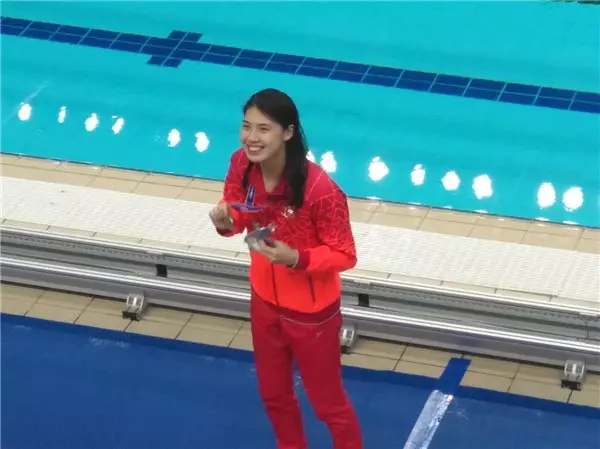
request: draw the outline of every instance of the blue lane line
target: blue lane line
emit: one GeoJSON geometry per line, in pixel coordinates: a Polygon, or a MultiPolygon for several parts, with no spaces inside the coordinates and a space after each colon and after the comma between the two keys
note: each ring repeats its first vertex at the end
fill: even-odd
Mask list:
{"type": "Polygon", "coordinates": [[[454,395],[458,389],[471,361],[469,360],[452,358],[449,362],[446,368],[424,406],[404,446],[404,449],[427,449],[432,441],[436,431],[453,399],[454,395]]]}
{"type": "Polygon", "coordinates": [[[541,107],[600,114],[600,93],[587,92],[474,78],[438,73],[433,73],[303,56],[268,52],[197,42],[203,34],[174,31],[165,38],[27,20],[1,16],[0,34],[42,40],[150,55],[148,64],[177,69],[184,60],[231,66],[363,84],[463,97],[541,107]]]}

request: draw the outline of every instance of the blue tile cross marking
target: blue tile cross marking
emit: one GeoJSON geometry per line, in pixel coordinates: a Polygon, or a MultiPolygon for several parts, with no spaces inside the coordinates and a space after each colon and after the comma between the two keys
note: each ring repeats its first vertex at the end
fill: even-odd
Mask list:
{"type": "Polygon", "coordinates": [[[179,67],[183,60],[218,64],[350,82],[480,99],[600,114],[600,93],[585,92],[475,78],[386,67],[237,48],[198,42],[203,34],[174,31],[166,38],[148,36],[34,21],[7,17],[2,17],[0,24],[0,34],[78,45],[104,48],[112,50],[146,54],[150,56],[148,64],[174,68],[179,67]]]}
{"type": "Polygon", "coordinates": [[[179,31],[174,31],[166,38],[159,38],[141,35],[94,29],[41,22],[36,22],[20,19],[2,17],[0,24],[1,34],[8,35],[86,46],[103,48],[113,50],[146,54],[151,56],[148,63],[154,65],[161,65],[167,67],[178,67],[184,59],[200,60],[202,56],[196,57],[197,47],[207,44],[196,44],[202,35],[198,33],[187,33],[179,31]]]}

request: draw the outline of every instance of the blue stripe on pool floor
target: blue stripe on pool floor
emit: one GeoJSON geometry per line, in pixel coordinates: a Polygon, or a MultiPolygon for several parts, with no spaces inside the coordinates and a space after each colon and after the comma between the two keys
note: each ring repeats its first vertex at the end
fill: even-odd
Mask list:
{"type": "Polygon", "coordinates": [[[600,93],[588,92],[473,78],[448,74],[434,73],[309,57],[268,52],[196,42],[202,37],[201,33],[175,30],[166,38],[132,34],[114,31],[86,28],[53,23],[40,22],[2,16],[0,24],[0,34],[85,46],[150,55],[148,64],[171,68],[178,68],[184,60],[232,66],[357,83],[463,97],[582,112],[600,114],[600,93]]]}

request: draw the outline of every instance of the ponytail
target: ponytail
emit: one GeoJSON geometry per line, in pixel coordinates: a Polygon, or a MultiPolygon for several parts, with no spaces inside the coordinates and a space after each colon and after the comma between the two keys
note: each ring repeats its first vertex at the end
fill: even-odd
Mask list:
{"type": "Polygon", "coordinates": [[[305,189],[308,165],[307,160],[307,151],[303,134],[302,129],[299,127],[294,129],[292,137],[286,144],[286,157],[284,171],[284,175],[291,191],[288,200],[288,205],[294,209],[298,209],[302,207],[304,200],[305,189]]]}

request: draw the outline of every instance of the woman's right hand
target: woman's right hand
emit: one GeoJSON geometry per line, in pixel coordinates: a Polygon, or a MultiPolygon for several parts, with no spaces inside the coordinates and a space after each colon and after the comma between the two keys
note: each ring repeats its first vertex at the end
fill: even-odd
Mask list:
{"type": "Polygon", "coordinates": [[[229,205],[226,203],[221,203],[217,205],[210,211],[209,216],[212,222],[217,229],[222,230],[233,230],[233,220],[229,212],[229,205]]]}

